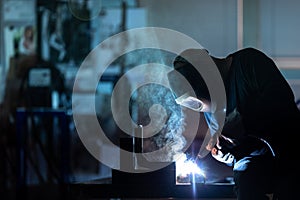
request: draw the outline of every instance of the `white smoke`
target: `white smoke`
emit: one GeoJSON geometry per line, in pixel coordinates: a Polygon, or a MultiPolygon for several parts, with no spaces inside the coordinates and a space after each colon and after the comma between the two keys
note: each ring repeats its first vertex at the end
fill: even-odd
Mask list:
{"type": "Polygon", "coordinates": [[[157,149],[163,150],[156,154],[151,154],[152,158],[147,157],[149,159],[159,161],[174,161],[177,155],[181,154],[186,144],[186,140],[183,134],[185,127],[184,115],[179,105],[177,105],[171,92],[168,88],[164,88],[163,86],[155,84],[149,84],[139,89],[138,94],[137,103],[139,106],[140,116],[141,122],[144,127],[150,120],[148,114],[149,108],[154,104],[160,104],[166,111],[168,119],[163,127],[157,134],[150,138],[152,142],[155,147],[151,149],[159,150],[157,149]]]}
{"type": "MultiPolygon", "coordinates": [[[[176,156],[183,152],[183,150],[187,143],[183,133],[185,129],[184,114],[181,107],[175,102],[174,96],[170,89],[166,73],[173,69],[172,62],[176,56],[175,54],[157,49],[141,49],[125,55],[128,63],[134,63],[133,65],[135,66],[143,64],[148,64],[143,74],[144,82],[150,83],[138,88],[133,94],[132,103],[136,105],[138,111],[137,124],[143,125],[145,127],[155,120],[156,125],[153,122],[151,129],[156,129],[156,127],[162,127],[161,130],[150,138],[146,138],[146,140],[151,140],[152,147],[144,151],[151,152],[151,160],[162,161],[174,161],[176,156]],[[157,150],[161,150],[156,155],[155,151],[157,150]],[[153,110],[153,105],[157,105],[157,104],[161,106],[156,106],[153,110]]],[[[147,132],[143,135],[147,137],[147,132]]]]}

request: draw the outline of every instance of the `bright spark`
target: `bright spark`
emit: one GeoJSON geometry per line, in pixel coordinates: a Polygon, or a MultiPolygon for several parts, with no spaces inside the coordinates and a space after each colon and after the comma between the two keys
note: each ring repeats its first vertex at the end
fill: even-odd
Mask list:
{"type": "Polygon", "coordinates": [[[192,174],[197,174],[202,176],[205,177],[205,174],[203,170],[199,168],[199,167],[193,160],[189,160],[186,156],[185,154],[179,158],[176,162],[176,177],[181,176],[186,176],[192,174]]]}

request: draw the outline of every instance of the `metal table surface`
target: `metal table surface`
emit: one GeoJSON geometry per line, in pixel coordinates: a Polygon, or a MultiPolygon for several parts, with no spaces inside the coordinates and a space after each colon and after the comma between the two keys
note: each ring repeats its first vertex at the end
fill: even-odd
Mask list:
{"type": "Polygon", "coordinates": [[[137,199],[146,198],[189,198],[193,199],[198,198],[235,198],[233,191],[233,184],[229,183],[208,183],[204,184],[184,185],[179,185],[153,184],[112,184],[110,180],[95,180],[93,181],[84,182],[78,183],[74,183],[70,184],[69,188],[70,194],[70,199],[74,199],[115,198],[139,198],[137,199]]]}

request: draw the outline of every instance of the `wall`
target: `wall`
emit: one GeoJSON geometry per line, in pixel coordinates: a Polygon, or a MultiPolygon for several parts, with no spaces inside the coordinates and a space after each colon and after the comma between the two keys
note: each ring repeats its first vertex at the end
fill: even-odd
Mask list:
{"type": "Polygon", "coordinates": [[[186,34],[194,39],[210,51],[210,53],[216,56],[224,56],[230,52],[238,49],[238,26],[242,27],[242,45],[245,47],[250,46],[255,47],[260,49],[273,58],[285,77],[291,85],[295,95],[295,99],[300,99],[300,23],[299,19],[300,15],[300,1],[294,0],[283,1],[281,0],[266,0],[262,1],[256,0],[231,0],[227,1],[217,0],[164,0],[160,1],[156,0],[139,0],[139,5],[147,9],[148,13],[147,18],[147,26],[159,26],[176,30],[186,34]],[[242,3],[243,6],[241,12],[243,16],[238,16],[238,3],[242,3]],[[242,18],[241,23],[238,25],[238,17],[242,18]]]}
{"type": "Polygon", "coordinates": [[[230,52],[237,49],[237,0],[231,0],[224,1],[220,0],[188,0],[184,1],[180,0],[164,0],[160,1],[156,0],[148,1],[150,0],[140,0],[140,6],[146,8],[148,14],[147,18],[148,26],[155,26],[173,29],[181,32],[193,38],[210,51],[210,53],[216,56],[224,56],[230,52]]]}

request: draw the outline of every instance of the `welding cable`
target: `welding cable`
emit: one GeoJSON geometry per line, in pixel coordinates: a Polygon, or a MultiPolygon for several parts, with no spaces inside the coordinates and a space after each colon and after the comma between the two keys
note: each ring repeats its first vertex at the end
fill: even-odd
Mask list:
{"type": "Polygon", "coordinates": [[[277,157],[276,156],[275,152],[270,144],[271,143],[268,143],[265,139],[258,137],[254,135],[249,135],[249,136],[257,139],[263,142],[268,148],[271,152],[273,157],[277,157]]]}

